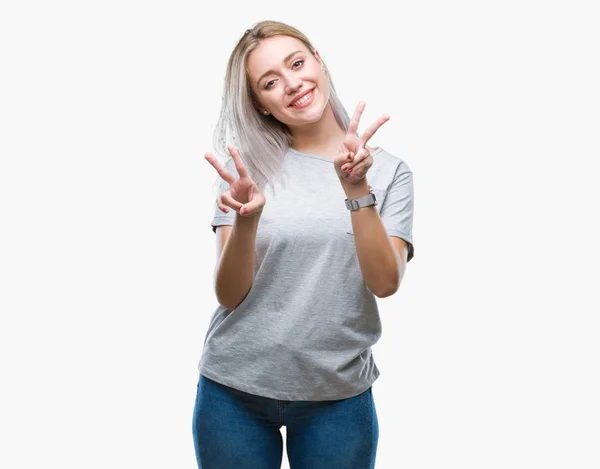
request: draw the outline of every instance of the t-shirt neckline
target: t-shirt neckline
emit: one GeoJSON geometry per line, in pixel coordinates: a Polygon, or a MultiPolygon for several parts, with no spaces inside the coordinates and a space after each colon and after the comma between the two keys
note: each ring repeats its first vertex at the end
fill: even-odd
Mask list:
{"type": "MultiPolygon", "coordinates": [[[[304,157],[317,159],[319,160],[326,161],[333,164],[333,158],[327,157],[320,155],[306,153],[298,151],[290,147],[288,151],[296,155],[304,157]]],[[[373,157],[376,153],[379,153],[382,149],[381,145],[380,147],[374,147],[374,151],[372,153],[373,157]]]]}

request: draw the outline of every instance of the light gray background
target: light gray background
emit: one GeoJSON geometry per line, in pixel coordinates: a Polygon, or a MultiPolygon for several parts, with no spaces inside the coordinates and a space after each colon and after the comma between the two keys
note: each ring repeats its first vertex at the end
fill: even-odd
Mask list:
{"type": "Polygon", "coordinates": [[[120,0],[99,2],[8,1],[0,6],[0,272],[1,468],[195,468],[191,423],[202,340],[216,302],[212,289],[216,239],[210,228],[215,172],[205,160],[218,112],[227,57],[240,35],[257,20],[274,19],[295,25],[310,37],[330,67],[338,92],[350,113],[361,99],[367,102],[361,129],[385,112],[392,116],[371,141],[406,159],[415,173],[415,257],[397,295],[380,301],[384,332],[374,351],[382,375],[373,387],[381,426],[377,469],[599,468],[600,464],[599,346],[598,253],[599,64],[599,19],[590,1],[416,2],[217,2],[120,0]]]}

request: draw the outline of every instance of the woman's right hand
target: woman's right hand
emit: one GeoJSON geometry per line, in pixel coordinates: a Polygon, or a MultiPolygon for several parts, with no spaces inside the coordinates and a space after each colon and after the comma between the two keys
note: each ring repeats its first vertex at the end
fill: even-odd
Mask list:
{"type": "Polygon", "coordinates": [[[264,195],[249,176],[244,164],[236,148],[232,145],[228,145],[227,148],[233,158],[239,177],[236,181],[234,176],[228,172],[224,166],[220,164],[214,156],[210,153],[205,153],[205,158],[216,170],[223,180],[229,184],[229,188],[222,193],[216,201],[218,208],[227,213],[229,211],[227,207],[234,209],[239,215],[250,217],[259,214],[262,210],[266,202],[264,195]]]}

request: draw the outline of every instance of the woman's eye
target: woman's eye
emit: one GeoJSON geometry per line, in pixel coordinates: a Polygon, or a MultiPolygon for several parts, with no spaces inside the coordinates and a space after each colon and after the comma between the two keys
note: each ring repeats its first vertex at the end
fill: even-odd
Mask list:
{"type": "MultiPolygon", "coordinates": [[[[299,59],[301,60],[298,60],[293,63],[293,67],[297,68],[303,64],[304,60],[303,59],[299,59]]],[[[275,81],[276,80],[271,80],[265,84],[264,89],[270,89],[273,85],[275,81]]]]}

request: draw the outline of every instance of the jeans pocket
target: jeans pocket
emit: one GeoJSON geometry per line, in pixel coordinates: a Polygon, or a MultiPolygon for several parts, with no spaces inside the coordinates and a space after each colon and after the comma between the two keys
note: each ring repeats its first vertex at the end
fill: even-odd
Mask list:
{"type": "MultiPolygon", "coordinates": [[[[386,190],[373,187],[372,189],[376,199],[377,203],[375,207],[378,213],[381,213],[381,208],[387,195],[388,191],[386,190]]],[[[351,217],[351,213],[348,213],[348,218],[346,224],[346,233],[353,235],[353,230],[351,217]]]]}

